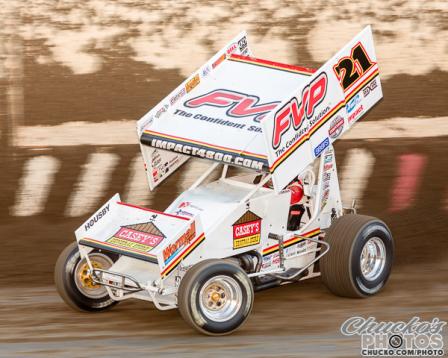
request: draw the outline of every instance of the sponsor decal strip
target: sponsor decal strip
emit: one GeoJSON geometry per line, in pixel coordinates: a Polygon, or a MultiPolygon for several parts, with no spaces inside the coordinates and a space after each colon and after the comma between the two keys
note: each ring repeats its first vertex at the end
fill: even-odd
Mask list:
{"type": "MultiPolygon", "coordinates": [[[[300,237],[296,237],[296,236],[284,242],[284,248],[286,248],[304,240],[302,237],[304,237],[308,238],[316,236],[320,234],[320,228],[318,228],[314,230],[304,234],[300,237]]],[[[263,256],[264,256],[277,252],[279,248],[279,244],[277,244],[270,247],[263,249],[263,256]]]]}
{"type": "Polygon", "coordinates": [[[163,212],[158,211],[151,209],[146,208],[135,205],[130,204],[121,202],[118,202],[119,205],[126,206],[138,209],[155,213],[159,215],[177,218],[177,219],[186,220],[188,221],[190,219],[181,216],[170,214],[163,212]]]}
{"type": "Polygon", "coordinates": [[[233,149],[228,150],[216,149],[212,146],[204,146],[196,144],[192,141],[186,139],[186,142],[176,139],[172,139],[164,134],[160,136],[147,133],[144,133],[141,138],[141,143],[147,145],[164,150],[175,152],[184,155],[191,156],[237,166],[253,169],[260,171],[269,172],[269,166],[267,158],[264,156],[243,151],[236,151],[233,149]]]}
{"type": "Polygon", "coordinates": [[[136,258],[146,261],[157,263],[157,259],[155,255],[154,255],[130,248],[125,248],[106,242],[104,242],[89,238],[84,238],[79,241],[79,244],[91,247],[98,248],[106,250],[112,250],[112,251],[136,258]]]}
{"type": "Polygon", "coordinates": [[[294,73],[302,74],[303,75],[310,76],[317,70],[308,68],[291,65],[260,59],[256,58],[232,54],[228,60],[238,62],[250,64],[262,67],[266,67],[284,71],[294,73]]]}
{"type": "MultiPolygon", "coordinates": [[[[162,133],[149,130],[145,130],[144,133],[150,135],[154,137],[158,137],[165,140],[169,140],[192,145],[197,145],[214,150],[219,150],[234,153],[238,155],[242,155],[259,159],[266,160],[267,156],[262,154],[258,154],[246,151],[242,151],[226,147],[214,145],[204,142],[170,135],[162,133]]],[[[145,144],[147,143],[142,143],[145,144]]]]}
{"type": "Polygon", "coordinates": [[[318,129],[335,115],[336,115],[338,111],[345,107],[346,103],[352,99],[355,95],[361,91],[364,85],[375,78],[379,73],[377,66],[376,69],[365,79],[358,85],[355,88],[350,94],[345,97],[345,100],[340,102],[320,120],[305,134],[293,145],[279,157],[278,157],[270,168],[270,172],[273,173],[279,165],[285,161],[290,155],[313,135],[318,129]]]}
{"type": "Polygon", "coordinates": [[[189,246],[174,259],[173,260],[169,265],[165,267],[161,273],[161,277],[165,277],[168,275],[177,267],[180,262],[184,259],[195,249],[205,240],[205,235],[203,232],[196,240],[192,242],[190,246],[189,246]]]}

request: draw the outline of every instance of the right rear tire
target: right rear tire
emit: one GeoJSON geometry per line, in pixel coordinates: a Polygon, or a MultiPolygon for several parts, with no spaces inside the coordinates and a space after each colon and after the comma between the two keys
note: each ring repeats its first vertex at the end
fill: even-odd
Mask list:
{"type": "Polygon", "coordinates": [[[319,264],[322,279],[327,288],[335,294],[340,296],[360,298],[369,296],[377,293],[384,287],[390,275],[394,252],[394,242],[390,231],[385,223],[373,217],[362,215],[347,214],[336,219],[326,233],[325,239],[330,245],[330,251],[320,260],[319,264]]]}

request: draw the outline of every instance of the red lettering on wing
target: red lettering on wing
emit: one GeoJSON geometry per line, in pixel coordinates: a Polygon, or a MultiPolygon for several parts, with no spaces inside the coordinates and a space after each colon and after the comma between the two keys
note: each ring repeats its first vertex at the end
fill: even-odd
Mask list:
{"type": "Polygon", "coordinates": [[[185,106],[192,108],[199,107],[205,105],[213,106],[224,107],[230,106],[239,101],[243,98],[241,95],[227,91],[217,90],[201,96],[197,97],[185,102],[185,106]]]}
{"type": "Polygon", "coordinates": [[[260,100],[257,96],[241,93],[223,89],[219,89],[191,99],[184,103],[185,106],[191,108],[196,108],[202,106],[228,107],[227,115],[233,117],[245,117],[254,116],[254,120],[259,120],[278,105],[279,101],[269,102],[271,103],[258,104],[260,100]]]}
{"type": "Polygon", "coordinates": [[[242,117],[254,115],[258,115],[261,113],[269,112],[277,106],[277,103],[273,104],[260,105],[258,106],[254,105],[259,101],[256,97],[248,97],[239,102],[231,109],[230,108],[229,114],[238,117],[242,117]]]}
{"type": "Polygon", "coordinates": [[[305,118],[305,114],[304,103],[307,103],[309,95],[309,88],[305,88],[304,92],[303,90],[302,100],[300,104],[298,103],[296,98],[293,98],[292,102],[293,122],[293,126],[296,130],[300,128],[305,118]]]}
{"type": "Polygon", "coordinates": [[[308,119],[312,117],[317,106],[324,100],[326,93],[328,79],[326,73],[322,72],[308,85],[302,90],[299,104],[299,97],[294,97],[275,113],[272,145],[274,149],[277,149],[281,143],[282,136],[288,131],[292,122],[294,130],[298,130],[303,124],[306,116],[308,119]]]}
{"type": "Polygon", "coordinates": [[[291,111],[289,105],[284,107],[277,112],[275,117],[274,120],[274,130],[273,143],[273,147],[276,148],[279,146],[281,139],[282,135],[289,129],[291,122],[289,116],[291,111]]]}
{"type": "Polygon", "coordinates": [[[324,72],[313,81],[312,86],[310,86],[310,94],[308,103],[307,108],[307,117],[310,118],[314,113],[314,111],[317,106],[323,99],[326,93],[327,77],[324,72]]]}

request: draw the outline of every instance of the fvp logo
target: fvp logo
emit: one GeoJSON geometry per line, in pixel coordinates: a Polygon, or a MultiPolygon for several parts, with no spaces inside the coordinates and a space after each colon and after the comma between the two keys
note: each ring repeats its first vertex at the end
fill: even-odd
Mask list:
{"type": "Polygon", "coordinates": [[[322,72],[309,84],[302,90],[301,98],[294,97],[276,112],[274,120],[274,129],[272,145],[274,149],[278,148],[281,142],[282,136],[288,131],[292,124],[294,130],[298,130],[302,125],[305,118],[311,118],[314,114],[315,109],[323,100],[326,94],[328,78],[325,72],[322,72]]]}
{"type": "Polygon", "coordinates": [[[226,114],[231,117],[235,117],[240,118],[253,116],[255,121],[259,122],[265,115],[276,107],[281,102],[277,101],[263,104],[259,104],[260,100],[258,96],[246,94],[234,91],[223,89],[217,89],[210,92],[191,99],[184,103],[185,106],[191,108],[197,108],[203,106],[208,106],[224,108],[228,108],[226,114]]]}

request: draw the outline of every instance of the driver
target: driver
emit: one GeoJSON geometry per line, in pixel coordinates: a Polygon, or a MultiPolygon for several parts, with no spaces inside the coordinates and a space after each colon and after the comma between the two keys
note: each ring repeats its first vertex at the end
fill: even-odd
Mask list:
{"type": "MultiPolygon", "coordinates": [[[[288,223],[287,228],[291,231],[299,230],[302,217],[305,211],[305,208],[303,204],[304,190],[302,181],[297,177],[285,188],[291,192],[290,207],[288,218],[288,223]]],[[[273,189],[272,179],[268,180],[262,187],[273,189]]],[[[258,184],[262,180],[263,176],[259,175],[254,179],[254,184],[258,184]]]]}
{"type": "Polygon", "coordinates": [[[301,180],[296,177],[286,188],[291,191],[290,208],[288,219],[288,230],[294,231],[299,229],[302,217],[305,211],[305,208],[302,202],[303,201],[304,193],[303,184],[301,180]]]}

